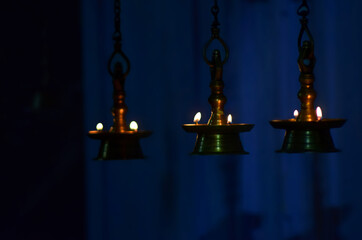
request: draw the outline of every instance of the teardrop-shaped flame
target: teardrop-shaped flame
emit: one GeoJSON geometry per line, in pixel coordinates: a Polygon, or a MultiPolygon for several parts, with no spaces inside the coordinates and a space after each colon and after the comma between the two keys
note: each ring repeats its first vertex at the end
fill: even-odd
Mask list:
{"type": "Polygon", "coordinates": [[[134,131],[137,131],[138,129],[138,125],[136,121],[132,121],[130,124],[130,129],[134,131]]]}
{"type": "Polygon", "coordinates": [[[296,119],[299,115],[299,114],[298,110],[295,110],[293,114],[296,119]]]}
{"type": "Polygon", "coordinates": [[[227,123],[230,124],[232,123],[232,116],[230,113],[227,118],[227,123]]]}
{"type": "Polygon", "coordinates": [[[322,116],[322,111],[320,107],[318,106],[316,109],[317,119],[320,120],[321,120],[322,116]]]}
{"type": "Polygon", "coordinates": [[[194,116],[194,122],[197,124],[201,119],[201,113],[199,112],[195,114],[197,115],[194,116]]]}
{"type": "Polygon", "coordinates": [[[102,123],[98,123],[96,126],[97,131],[102,131],[103,129],[103,124],[102,123]]]}

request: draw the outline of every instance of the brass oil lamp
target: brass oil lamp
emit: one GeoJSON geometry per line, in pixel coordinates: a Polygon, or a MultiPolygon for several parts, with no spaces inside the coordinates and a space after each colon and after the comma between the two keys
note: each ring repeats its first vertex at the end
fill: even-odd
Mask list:
{"type": "Polygon", "coordinates": [[[139,131],[136,123],[133,121],[129,127],[126,120],[127,107],[125,103],[125,96],[124,83],[130,71],[130,63],[128,58],[122,50],[121,43],[122,39],[120,29],[120,0],[115,0],[115,31],[113,35],[114,45],[114,50],[108,62],[108,73],[112,76],[113,88],[113,106],[112,110],[113,120],[113,125],[109,131],[103,130],[101,124],[97,124],[97,130],[89,131],[88,136],[93,139],[101,140],[100,150],[96,159],[99,160],[112,160],[117,159],[121,160],[132,159],[140,159],[144,158],[139,141],[141,138],[148,137],[152,133],[149,131],[139,131]],[[121,61],[125,62],[125,68],[121,61]]]}
{"type": "Polygon", "coordinates": [[[209,65],[211,74],[211,80],[210,84],[211,94],[208,100],[212,110],[210,118],[207,124],[198,124],[199,117],[195,115],[195,124],[184,124],[182,127],[186,132],[197,133],[196,143],[192,154],[206,155],[221,154],[247,154],[242,145],[240,140],[239,133],[249,131],[253,128],[254,124],[231,124],[231,114],[228,121],[224,111],[224,106],[227,100],[223,93],[224,83],[222,79],[223,67],[227,60],[228,59],[229,51],[224,41],[219,35],[220,30],[217,16],[219,12],[219,8],[216,0],[215,3],[211,9],[214,19],[211,29],[211,37],[204,47],[203,52],[204,61],[209,65]],[[206,54],[209,46],[214,40],[219,42],[223,47],[225,51],[225,57],[222,61],[220,50],[216,49],[213,52],[211,61],[208,59],[206,54]]]}
{"type": "Polygon", "coordinates": [[[298,64],[300,72],[299,80],[301,87],[298,93],[298,97],[301,102],[301,108],[299,114],[296,110],[295,115],[296,119],[280,120],[273,120],[269,122],[274,128],[281,129],[285,129],[285,135],[282,147],[278,152],[292,153],[315,152],[335,152],[339,151],[335,147],[329,129],[342,127],[346,120],[344,119],[322,119],[321,109],[314,110],[314,101],[316,97],[316,92],[313,87],[313,84],[315,79],[313,71],[314,69],[316,59],[314,53],[314,41],[308,26],[309,7],[306,0],[304,0],[297,12],[300,17],[301,28],[298,39],[298,47],[299,51],[298,64]],[[302,42],[303,36],[305,33],[308,39],[302,42]]]}

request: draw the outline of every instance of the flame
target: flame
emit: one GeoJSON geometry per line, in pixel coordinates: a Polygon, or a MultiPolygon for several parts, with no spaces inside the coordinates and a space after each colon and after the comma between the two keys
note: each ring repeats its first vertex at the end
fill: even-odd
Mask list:
{"type": "Polygon", "coordinates": [[[98,131],[102,131],[103,129],[103,124],[102,123],[98,123],[96,126],[96,128],[98,131]]]}
{"type": "Polygon", "coordinates": [[[298,110],[295,110],[293,114],[295,118],[297,118],[299,114],[298,110]]]}
{"type": "Polygon", "coordinates": [[[230,124],[232,123],[232,116],[230,113],[227,118],[227,123],[230,124]]]}
{"type": "Polygon", "coordinates": [[[138,125],[136,121],[132,121],[130,124],[130,129],[136,131],[138,130],[138,125]]]}
{"type": "Polygon", "coordinates": [[[316,109],[317,119],[320,120],[321,120],[322,116],[322,111],[320,107],[318,106],[316,109]]]}
{"type": "Polygon", "coordinates": [[[194,116],[194,122],[197,124],[201,119],[201,113],[199,112],[195,114],[197,115],[194,116]]]}

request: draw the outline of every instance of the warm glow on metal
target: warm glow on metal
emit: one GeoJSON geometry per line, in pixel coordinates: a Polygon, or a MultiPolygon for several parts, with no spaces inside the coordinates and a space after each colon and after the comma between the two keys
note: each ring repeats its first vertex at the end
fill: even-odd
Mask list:
{"type": "Polygon", "coordinates": [[[230,113],[227,118],[227,123],[230,124],[232,123],[232,116],[230,113]]]}
{"type": "Polygon", "coordinates": [[[299,114],[298,110],[295,110],[293,114],[295,118],[297,118],[299,114]]]}
{"type": "Polygon", "coordinates": [[[201,113],[199,112],[195,114],[197,115],[194,116],[194,120],[195,124],[199,124],[198,123],[201,119],[201,113]]]}
{"type": "Polygon", "coordinates": [[[318,106],[316,109],[317,119],[320,120],[321,120],[322,116],[322,111],[320,107],[318,106]]]}
{"type": "Polygon", "coordinates": [[[136,131],[138,130],[138,125],[136,121],[132,121],[130,124],[130,129],[136,131]]]}
{"type": "Polygon", "coordinates": [[[102,123],[98,123],[96,126],[96,128],[98,131],[102,131],[103,129],[103,124],[102,123]]]}

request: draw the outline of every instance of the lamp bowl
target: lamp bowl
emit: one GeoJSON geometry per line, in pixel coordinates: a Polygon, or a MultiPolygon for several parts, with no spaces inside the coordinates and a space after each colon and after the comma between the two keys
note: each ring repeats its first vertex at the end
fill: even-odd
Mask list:
{"type": "Polygon", "coordinates": [[[294,119],[290,119],[286,120],[273,120],[269,122],[274,128],[281,129],[285,129],[285,134],[283,144],[281,149],[276,152],[285,153],[292,153],[315,152],[325,153],[332,152],[338,152],[339,150],[335,148],[332,137],[330,133],[330,128],[338,128],[342,126],[347,121],[344,119],[324,119],[317,121],[297,121],[294,119]]]}
{"type": "Polygon", "coordinates": [[[186,124],[182,126],[185,131],[189,132],[193,132],[197,133],[196,143],[192,154],[199,155],[209,155],[232,154],[249,154],[243,148],[239,135],[240,132],[245,132],[249,131],[253,128],[254,124],[234,124],[218,125],[196,124],[186,124]]]}
{"type": "Polygon", "coordinates": [[[119,132],[97,131],[91,131],[87,134],[90,138],[101,140],[101,143],[98,155],[95,159],[98,160],[122,160],[139,159],[143,159],[144,157],[141,147],[139,142],[140,138],[148,137],[153,132],[149,131],[129,131],[119,132]]]}

